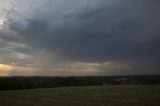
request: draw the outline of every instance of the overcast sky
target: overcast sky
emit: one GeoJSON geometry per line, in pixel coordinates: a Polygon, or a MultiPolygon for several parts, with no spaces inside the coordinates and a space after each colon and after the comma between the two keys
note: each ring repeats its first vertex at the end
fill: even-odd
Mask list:
{"type": "Polygon", "coordinates": [[[38,75],[39,76],[59,76],[102,75],[111,75],[156,74],[160,74],[160,5],[160,0],[0,0],[0,75],[4,76],[7,75],[11,76],[16,75],[28,76],[29,75],[34,76],[38,75]]]}

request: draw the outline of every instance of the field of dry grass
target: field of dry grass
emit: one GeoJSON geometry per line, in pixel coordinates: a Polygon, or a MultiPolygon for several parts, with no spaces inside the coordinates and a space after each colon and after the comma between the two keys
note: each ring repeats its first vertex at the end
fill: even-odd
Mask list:
{"type": "Polygon", "coordinates": [[[0,91],[0,106],[160,106],[160,85],[124,85],[122,86],[102,86],[82,87],[70,87],[54,88],[40,89],[26,90],[0,91]]]}

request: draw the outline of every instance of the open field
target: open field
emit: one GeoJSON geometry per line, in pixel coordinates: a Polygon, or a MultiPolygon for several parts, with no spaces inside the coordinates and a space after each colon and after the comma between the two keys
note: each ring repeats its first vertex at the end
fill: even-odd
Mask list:
{"type": "Polygon", "coordinates": [[[160,106],[160,85],[124,85],[122,86],[102,86],[82,87],[72,87],[52,88],[40,89],[26,90],[0,91],[0,106],[160,106]]]}

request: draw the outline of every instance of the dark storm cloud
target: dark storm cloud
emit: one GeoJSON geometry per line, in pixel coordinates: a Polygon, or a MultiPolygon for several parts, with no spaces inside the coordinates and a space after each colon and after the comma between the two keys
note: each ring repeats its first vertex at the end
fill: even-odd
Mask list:
{"type": "Polygon", "coordinates": [[[160,68],[158,63],[160,58],[160,29],[160,14],[159,12],[160,8],[159,6],[160,2],[157,0],[136,0],[132,1],[124,0],[119,1],[113,0],[102,0],[96,4],[96,0],[92,1],[92,6],[87,0],[86,5],[79,6],[76,2],[71,0],[71,2],[65,4],[68,6],[61,7],[61,9],[52,7],[49,3],[41,7],[37,13],[30,19],[25,20],[27,23],[27,27],[23,28],[17,27],[19,23],[13,22],[9,25],[11,29],[17,32],[26,39],[26,43],[33,47],[38,48],[45,48],[52,52],[69,61],[126,61],[130,62],[140,69],[142,69],[138,67],[143,67],[144,70],[150,67],[151,70],[153,66],[157,73],[160,68]],[[76,4],[76,6],[72,6],[71,3],[76,4]]]}

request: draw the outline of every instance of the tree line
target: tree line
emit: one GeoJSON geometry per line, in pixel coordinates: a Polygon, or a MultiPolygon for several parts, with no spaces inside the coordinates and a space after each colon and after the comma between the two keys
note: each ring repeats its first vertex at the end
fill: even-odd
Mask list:
{"type": "Polygon", "coordinates": [[[11,90],[26,89],[43,88],[63,87],[76,86],[88,86],[105,85],[117,85],[140,84],[160,84],[160,75],[142,75],[136,76],[137,75],[133,76],[81,76],[63,77],[47,77],[42,76],[24,77],[15,77],[17,76],[9,77],[0,77],[0,90],[11,90]]]}

